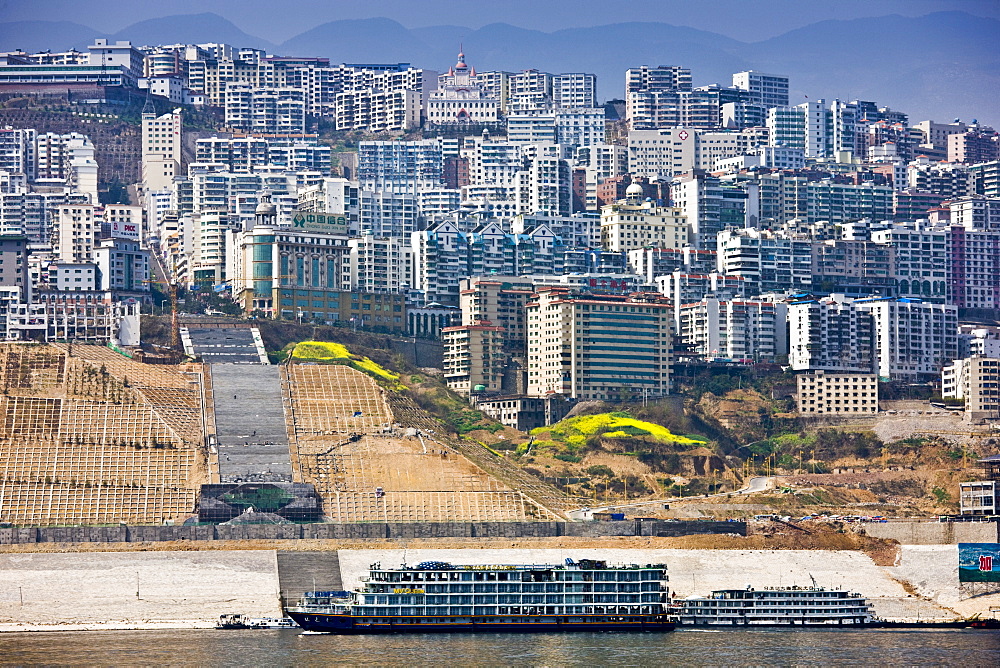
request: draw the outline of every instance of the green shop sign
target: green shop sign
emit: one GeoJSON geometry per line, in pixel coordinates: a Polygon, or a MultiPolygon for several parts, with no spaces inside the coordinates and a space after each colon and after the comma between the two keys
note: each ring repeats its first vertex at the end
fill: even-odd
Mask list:
{"type": "Polygon", "coordinates": [[[298,229],[321,232],[330,234],[347,235],[347,218],[343,215],[327,214],[307,212],[296,212],[292,219],[293,227],[298,229]]]}

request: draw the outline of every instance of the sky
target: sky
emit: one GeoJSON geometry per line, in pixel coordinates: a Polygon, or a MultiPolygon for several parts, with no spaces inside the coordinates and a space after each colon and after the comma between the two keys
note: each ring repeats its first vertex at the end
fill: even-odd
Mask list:
{"type": "Polygon", "coordinates": [[[316,26],[332,20],[382,17],[393,19],[409,28],[439,25],[458,25],[474,29],[497,22],[548,32],[564,28],[596,26],[629,21],[654,21],[697,28],[725,35],[743,41],[759,41],[820,20],[861,18],[891,14],[919,16],[938,11],[959,10],[973,15],[1000,19],[999,0],[654,0],[614,2],[603,0],[376,0],[0,0],[0,22],[31,20],[68,20],[111,34],[141,20],[173,15],[213,12],[227,18],[244,31],[276,44],[316,26]]]}

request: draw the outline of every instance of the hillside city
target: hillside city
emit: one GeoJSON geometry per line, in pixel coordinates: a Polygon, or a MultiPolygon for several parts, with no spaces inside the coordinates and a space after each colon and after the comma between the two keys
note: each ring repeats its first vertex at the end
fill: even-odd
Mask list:
{"type": "MultiPolygon", "coordinates": [[[[922,487],[911,510],[994,515],[1000,494],[995,481],[975,482],[974,460],[995,445],[989,430],[1000,424],[1000,133],[972,119],[922,120],[874,100],[790,99],[788,76],[751,70],[733,73],[731,85],[694,85],[698,64],[634,65],[613,83],[586,72],[498,71],[459,50],[454,63],[346,63],[221,43],[142,45],[99,38],[82,51],[0,52],[0,321],[5,341],[5,399],[12,422],[4,428],[12,458],[27,434],[48,437],[52,419],[64,444],[92,426],[81,407],[71,414],[44,402],[120,404],[127,395],[156,414],[140,438],[126,428],[134,416],[107,413],[120,432],[98,436],[103,448],[135,442],[208,449],[163,474],[186,489],[145,514],[129,511],[129,496],[101,519],[147,522],[183,514],[198,484],[273,480],[313,484],[325,500],[349,489],[325,450],[302,447],[309,434],[374,434],[402,414],[416,415],[406,442],[435,430],[426,416],[437,411],[458,435],[487,432],[477,446],[451,443],[480,468],[442,471],[440,480],[472,480],[504,520],[557,516],[574,504],[562,498],[652,496],[733,491],[755,474],[823,474],[839,456],[855,456],[860,470],[895,443],[894,467],[927,465],[904,446],[947,434],[970,434],[980,445],[941,450],[973,467],[922,487]],[[295,365],[281,377],[215,370],[214,390],[188,366],[141,371],[139,361],[177,362],[183,346],[187,361],[343,360],[373,380],[295,365]],[[253,396],[273,445],[284,442],[283,465],[262,471],[223,448],[248,422],[227,396],[253,396]],[[885,402],[898,401],[936,425],[885,436],[846,435],[819,461],[815,426],[866,425],[898,413],[885,402]],[[623,451],[585,460],[587,448],[619,438],[657,441],[655,407],[676,413],[660,441],[688,449],[694,463],[679,466],[677,453],[623,451]],[[432,362],[377,357],[390,338],[434,351],[432,362]],[[249,357],[224,353],[235,344],[206,330],[243,327],[249,357]],[[284,347],[309,336],[309,327],[352,349],[284,347]],[[408,399],[378,399],[398,384],[427,388],[408,399]],[[334,410],[309,404],[321,396],[354,397],[334,410]],[[498,475],[481,457],[522,458],[498,475]],[[213,401],[218,443],[206,423],[205,401],[213,401]],[[642,461],[644,478],[613,458],[642,461]],[[601,425],[571,422],[601,409],[601,425]],[[43,355],[13,343],[52,344],[43,355]],[[278,324],[301,327],[279,342],[278,324]]],[[[352,482],[380,495],[323,512],[342,521],[388,516],[379,479],[370,472],[352,482]]],[[[58,484],[38,471],[3,474],[29,500],[33,486],[58,484]]],[[[25,505],[24,524],[67,521],[25,505]]]]}

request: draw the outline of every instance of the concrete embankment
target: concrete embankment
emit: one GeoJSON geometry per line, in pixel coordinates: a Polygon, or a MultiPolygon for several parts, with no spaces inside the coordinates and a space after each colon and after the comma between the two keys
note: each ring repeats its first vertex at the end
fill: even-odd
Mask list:
{"type": "Polygon", "coordinates": [[[923,521],[891,521],[884,523],[866,523],[861,526],[867,535],[874,537],[895,540],[903,545],[953,545],[964,542],[975,543],[989,543],[998,542],[998,531],[1000,531],[1000,522],[945,522],[923,521]]]}
{"type": "MultiPolygon", "coordinates": [[[[295,579],[278,571],[301,561],[295,558],[280,560],[274,550],[193,551],[0,554],[0,630],[24,630],[34,628],[103,628],[210,627],[222,613],[237,612],[254,616],[278,616],[281,583],[295,579]]],[[[596,558],[618,563],[667,563],[673,592],[681,596],[703,595],[720,588],[807,586],[811,583],[856,591],[871,599],[876,615],[896,619],[943,619],[983,612],[1000,603],[1000,595],[966,597],[957,584],[957,546],[903,546],[896,566],[880,567],[862,552],[822,550],[742,550],[626,549],[603,547],[543,547],[523,549],[342,549],[322,563],[340,566],[324,582],[322,566],[306,578],[320,588],[354,588],[374,561],[390,567],[432,559],[463,563],[561,563],[566,558],[596,558]]]]}

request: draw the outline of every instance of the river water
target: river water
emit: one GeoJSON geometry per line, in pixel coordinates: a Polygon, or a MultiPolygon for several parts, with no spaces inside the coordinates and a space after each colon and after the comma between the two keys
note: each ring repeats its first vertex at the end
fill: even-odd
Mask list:
{"type": "Polygon", "coordinates": [[[805,666],[951,666],[996,668],[1000,663],[1000,631],[976,630],[704,630],[684,630],[671,633],[647,634],[591,633],[511,635],[505,634],[425,634],[382,636],[343,636],[303,634],[298,630],[55,632],[0,634],[0,665],[81,665],[290,666],[372,665],[385,666],[805,666]]]}

